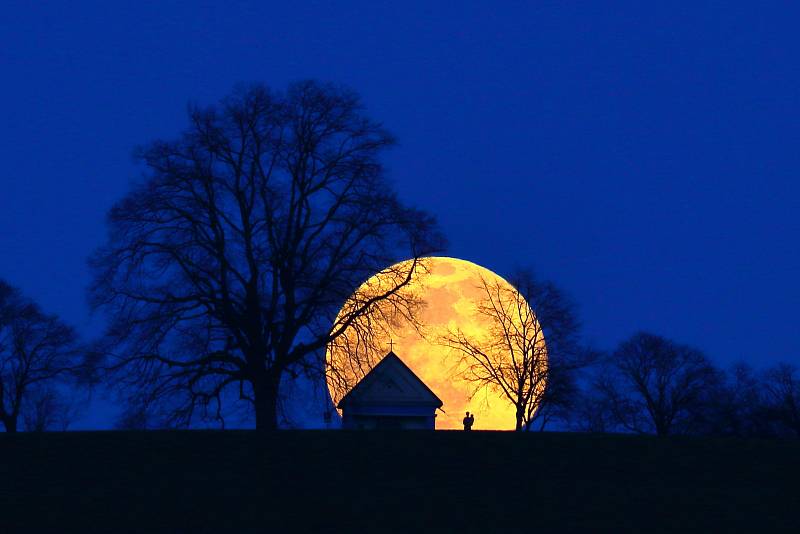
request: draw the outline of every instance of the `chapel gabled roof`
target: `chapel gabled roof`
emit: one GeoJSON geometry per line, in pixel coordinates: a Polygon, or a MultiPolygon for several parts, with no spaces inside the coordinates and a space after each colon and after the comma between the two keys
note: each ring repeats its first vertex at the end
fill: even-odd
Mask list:
{"type": "Polygon", "coordinates": [[[367,405],[430,406],[438,409],[444,404],[436,395],[394,352],[390,351],[387,355],[354,386],[338,403],[337,408],[345,408],[349,405],[356,405],[363,406],[367,405]]]}

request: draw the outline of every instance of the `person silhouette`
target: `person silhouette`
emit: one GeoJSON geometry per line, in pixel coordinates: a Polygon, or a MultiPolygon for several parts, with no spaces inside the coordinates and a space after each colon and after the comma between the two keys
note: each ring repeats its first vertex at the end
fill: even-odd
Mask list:
{"type": "Polygon", "coordinates": [[[466,415],[464,419],[463,418],[464,431],[471,431],[471,428],[474,422],[474,415],[471,415],[470,412],[466,412],[466,415]]]}

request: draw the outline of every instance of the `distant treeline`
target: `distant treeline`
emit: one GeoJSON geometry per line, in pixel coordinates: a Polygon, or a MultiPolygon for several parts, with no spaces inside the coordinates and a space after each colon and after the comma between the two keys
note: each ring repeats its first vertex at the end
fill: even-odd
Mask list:
{"type": "Polygon", "coordinates": [[[579,372],[573,373],[563,379],[553,406],[548,406],[547,393],[542,406],[542,417],[558,421],[559,427],[588,432],[626,432],[663,435],[684,434],[750,437],[800,437],[800,373],[795,365],[780,363],[769,368],[757,370],[742,362],[727,369],[718,368],[699,350],[650,333],[639,332],[620,344],[615,351],[601,355],[579,372]]]}
{"type": "MultiPolygon", "coordinates": [[[[536,381],[547,384],[537,398],[535,409],[525,420],[527,430],[567,429],[588,432],[626,432],[663,435],[685,434],[750,437],[800,437],[800,371],[793,365],[784,362],[759,371],[742,362],[724,370],[714,366],[701,351],[656,335],[640,332],[620,344],[614,352],[604,353],[578,348],[569,360],[554,352],[549,366],[536,381]]],[[[116,382],[102,383],[106,375],[94,364],[93,345],[80,343],[74,330],[52,315],[48,315],[15,288],[0,279],[0,420],[6,432],[54,430],[65,430],[81,414],[81,407],[90,390],[98,386],[116,386],[116,382]]],[[[151,396],[123,411],[116,428],[139,429],[190,426],[192,421],[177,424],[167,416],[174,407],[151,396]]]]}

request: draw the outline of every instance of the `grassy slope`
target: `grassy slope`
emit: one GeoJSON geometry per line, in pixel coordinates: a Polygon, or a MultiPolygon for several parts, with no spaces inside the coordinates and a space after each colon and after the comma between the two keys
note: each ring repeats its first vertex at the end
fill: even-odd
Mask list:
{"type": "Polygon", "coordinates": [[[25,528],[83,531],[88,527],[106,531],[149,530],[158,527],[171,531],[278,531],[316,529],[343,531],[380,529],[411,530],[504,530],[526,526],[534,530],[647,530],[712,531],[800,529],[800,442],[693,438],[660,439],[644,437],[549,433],[523,435],[483,432],[408,432],[404,433],[290,432],[262,435],[246,431],[222,432],[115,432],[0,435],[0,533],[25,528]]]}

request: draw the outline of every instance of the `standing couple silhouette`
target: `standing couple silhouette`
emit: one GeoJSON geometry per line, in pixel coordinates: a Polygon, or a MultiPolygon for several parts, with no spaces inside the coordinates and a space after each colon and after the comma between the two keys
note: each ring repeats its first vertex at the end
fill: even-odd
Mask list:
{"type": "Polygon", "coordinates": [[[474,414],[470,414],[470,412],[466,412],[466,415],[464,419],[463,418],[464,431],[471,431],[471,429],[475,419],[474,414]]]}

